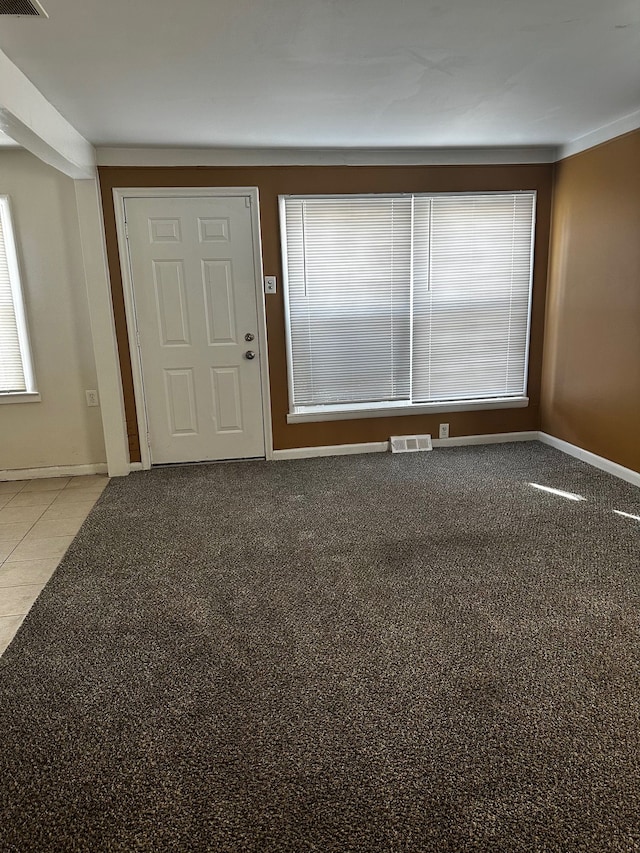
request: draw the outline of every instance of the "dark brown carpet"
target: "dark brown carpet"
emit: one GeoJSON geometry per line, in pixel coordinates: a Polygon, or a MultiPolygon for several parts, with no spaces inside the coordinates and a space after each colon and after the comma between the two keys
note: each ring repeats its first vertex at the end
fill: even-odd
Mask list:
{"type": "Polygon", "coordinates": [[[640,521],[614,514],[614,509],[640,516],[640,491],[535,442],[397,456],[385,455],[154,470],[111,483],[0,663],[0,850],[21,853],[57,851],[204,851],[272,853],[463,853],[467,851],[640,851],[640,521]],[[578,503],[530,487],[530,481],[580,494],[588,499],[578,503]]]}

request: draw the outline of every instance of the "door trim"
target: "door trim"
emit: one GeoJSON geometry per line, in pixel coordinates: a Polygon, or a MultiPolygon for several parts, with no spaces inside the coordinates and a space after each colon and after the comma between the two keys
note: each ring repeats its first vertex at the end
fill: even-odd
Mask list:
{"type": "Polygon", "coordinates": [[[260,353],[263,429],[266,460],[273,460],[273,447],[270,394],[265,300],[263,284],[263,272],[258,187],[151,187],[135,188],[114,188],[113,193],[118,249],[123,285],[125,314],[132,369],[134,394],[140,442],[142,469],[151,469],[151,457],[148,436],[149,431],[147,417],[134,297],[133,280],[125,222],[125,200],[135,198],[171,198],[244,197],[250,200],[258,327],[258,344],[260,353]]]}

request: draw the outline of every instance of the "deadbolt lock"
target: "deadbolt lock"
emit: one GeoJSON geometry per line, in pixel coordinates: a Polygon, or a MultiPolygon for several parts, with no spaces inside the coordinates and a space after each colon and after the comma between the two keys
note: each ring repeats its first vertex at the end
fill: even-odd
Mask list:
{"type": "Polygon", "coordinates": [[[246,333],[244,337],[245,341],[249,342],[254,340],[255,337],[254,334],[250,333],[246,333]]]}

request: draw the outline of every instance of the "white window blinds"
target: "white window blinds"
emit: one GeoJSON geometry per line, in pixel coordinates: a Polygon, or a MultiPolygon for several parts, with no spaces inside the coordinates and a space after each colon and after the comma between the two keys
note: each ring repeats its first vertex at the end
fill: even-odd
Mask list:
{"type": "Polygon", "coordinates": [[[410,399],[410,349],[411,205],[410,198],[362,197],[324,199],[286,199],[287,277],[295,406],[410,399]]]}
{"type": "Polygon", "coordinates": [[[17,262],[10,221],[8,200],[4,197],[0,197],[0,393],[20,393],[29,390],[23,354],[23,348],[26,337],[22,330],[23,322],[17,262]]]}
{"type": "Polygon", "coordinates": [[[462,195],[282,197],[281,206],[288,328],[291,405],[294,412],[310,407],[372,403],[403,406],[457,401],[520,397],[526,393],[526,379],[535,200],[533,192],[462,195]]]}

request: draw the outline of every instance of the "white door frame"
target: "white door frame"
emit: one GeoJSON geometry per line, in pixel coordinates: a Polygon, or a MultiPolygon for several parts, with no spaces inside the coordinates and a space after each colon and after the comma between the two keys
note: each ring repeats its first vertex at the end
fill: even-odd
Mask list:
{"type": "Polygon", "coordinates": [[[142,469],[151,469],[151,456],[148,438],[149,431],[144,392],[141,357],[134,297],[133,278],[130,261],[125,221],[125,200],[131,198],[145,198],[244,197],[250,200],[258,325],[258,342],[260,358],[263,424],[266,460],[273,460],[273,451],[265,302],[264,294],[258,187],[147,187],[143,188],[114,188],[113,192],[119,255],[124,295],[125,311],[139,433],[142,469]]]}

